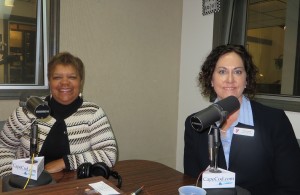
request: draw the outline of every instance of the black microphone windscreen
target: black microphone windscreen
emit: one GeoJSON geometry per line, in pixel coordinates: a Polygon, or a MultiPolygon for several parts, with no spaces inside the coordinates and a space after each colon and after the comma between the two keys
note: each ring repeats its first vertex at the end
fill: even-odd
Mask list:
{"type": "Polygon", "coordinates": [[[50,113],[50,109],[47,103],[40,98],[35,96],[29,98],[26,104],[26,108],[33,114],[38,118],[46,118],[50,113]]]}
{"type": "Polygon", "coordinates": [[[228,96],[230,97],[225,98],[197,113],[193,116],[191,117],[191,121],[190,121],[192,126],[196,131],[200,131],[200,132],[208,127],[218,121],[223,122],[229,114],[230,114],[236,110],[239,109],[240,105],[239,101],[236,97],[232,96],[228,96]]]}
{"type": "Polygon", "coordinates": [[[24,108],[28,110],[31,113],[38,118],[46,118],[50,113],[50,107],[49,107],[47,102],[46,102],[42,99],[40,97],[34,96],[29,96],[23,95],[21,96],[20,97],[19,106],[24,108]]]}
{"type": "Polygon", "coordinates": [[[215,104],[219,105],[222,109],[222,110],[227,112],[230,113],[234,112],[234,111],[239,109],[240,105],[238,98],[237,98],[234,96],[230,96],[226,98],[215,103],[215,104]]]}

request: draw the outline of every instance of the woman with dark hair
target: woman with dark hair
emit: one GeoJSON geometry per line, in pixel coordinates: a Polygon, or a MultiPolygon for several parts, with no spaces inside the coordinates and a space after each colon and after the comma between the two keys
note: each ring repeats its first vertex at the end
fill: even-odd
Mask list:
{"type": "MultiPolygon", "coordinates": [[[[83,162],[89,162],[92,164],[99,162],[104,162],[107,166],[112,167],[116,162],[118,153],[116,141],[109,121],[102,108],[94,103],[84,100],[81,94],[82,93],[84,78],[84,64],[79,58],[67,52],[62,52],[53,57],[48,64],[48,78],[50,89],[50,95],[41,98],[50,106],[50,115],[43,119],[36,119],[39,135],[37,150],[38,156],[44,156],[45,164],[45,170],[51,173],[58,172],[64,169],[69,170],[76,170],[83,162]]],[[[6,122],[0,134],[0,176],[11,174],[11,168],[12,160],[16,159],[27,158],[30,156],[30,132],[32,120],[37,118],[24,107],[18,107],[11,115],[6,122]]]]}
{"type": "MultiPolygon", "coordinates": [[[[220,141],[221,145],[219,149],[218,164],[219,167],[236,173],[236,185],[240,186],[250,191],[252,195],[285,194],[300,194],[300,149],[298,144],[291,124],[284,111],[266,106],[252,100],[255,94],[257,67],[253,64],[252,57],[242,45],[221,45],[212,50],[206,59],[199,74],[199,86],[201,87],[203,96],[210,97],[216,97],[215,102],[234,95],[240,101],[240,108],[228,116],[224,122],[215,122],[220,129],[220,141]]],[[[186,119],[185,126],[184,171],[185,174],[196,177],[209,166],[208,139],[207,131],[197,132],[192,127],[190,121],[192,114],[186,119]]]]}

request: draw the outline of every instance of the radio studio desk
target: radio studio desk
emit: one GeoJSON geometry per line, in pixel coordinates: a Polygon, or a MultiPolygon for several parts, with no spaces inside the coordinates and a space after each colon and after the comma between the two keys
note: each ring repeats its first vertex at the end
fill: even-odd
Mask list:
{"type": "MultiPolygon", "coordinates": [[[[178,187],[185,185],[195,185],[196,179],[184,175],[178,171],[159,163],[151,161],[141,160],[126,160],[117,162],[113,169],[121,175],[123,182],[122,180],[121,194],[129,194],[144,185],[144,190],[138,195],[155,194],[169,194],[171,195],[178,194],[178,187]]],[[[67,195],[89,195],[100,194],[98,193],[92,193],[92,188],[87,184],[97,182],[104,179],[103,177],[93,177],[85,179],[77,179],[76,172],[72,171],[67,172],[63,171],[58,173],[52,174],[53,179],[58,183],[29,188],[25,190],[20,190],[2,193],[4,195],[17,194],[23,195],[28,194],[32,195],[39,194],[53,194],[58,195],[62,194],[67,195]],[[91,191],[87,190],[91,188],[91,191]]],[[[108,181],[111,187],[117,184],[117,180],[110,176],[109,181],[108,181]]],[[[1,183],[1,193],[2,191],[2,181],[1,183]]]]}
{"type": "MultiPolygon", "coordinates": [[[[42,194],[55,195],[94,195],[98,194],[88,184],[98,182],[102,180],[118,191],[122,194],[129,194],[144,185],[144,188],[139,195],[178,195],[178,188],[185,185],[196,185],[196,179],[185,175],[178,171],[160,163],[144,160],[126,160],[117,162],[113,169],[113,170],[118,172],[121,176],[123,180],[121,190],[115,187],[118,181],[111,176],[108,181],[101,177],[94,177],[83,179],[77,179],[76,171],[64,171],[57,173],[51,175],[56,182],[57,183],[25,189],[27,190],[19,190],[2,193],[3,195],[38,195],[42,194]]],[[[238,187],[236,187],[238,195],[249,195],[250,193],[238,187]]],[[[2,182],[0,182],[0,188],[2,192],[2,182]]]]}

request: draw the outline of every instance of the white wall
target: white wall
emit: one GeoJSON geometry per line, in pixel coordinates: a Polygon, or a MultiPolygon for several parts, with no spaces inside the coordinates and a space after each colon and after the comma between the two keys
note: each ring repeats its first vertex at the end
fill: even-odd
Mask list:
{"type": "Polygon", "coordinates": [[[200,91],[197,85],[197,77],[200,70],[200,67],[206,56],[212,48],[213,20],[213,14],[204,16],[202,14],[202,1],[196,0],[184,0],[183,3],[182,31],[181,42],[181,51],[180,72],[179,95],[178,117],[177,140],[176,169],[182,171],[183,167],[184,134],[184,123],[187,116],[208,106],[209,102],[201,96],[200,91]]]}
{"type": "Polygon", "coordinates": [[[77,0],[61,0],[60,51],[66,50],[79,56],[86,65],[86,80],[83,94],[86,99],[95,102],[104,108],[110,120],[116,136],[120,152],[120,160],[133,159],[146,159],[160,162],[175,168],[176,160],[176,150],[179,76],[181,35],[182,0],[121,0],[117,1],[105,0],[91,0],[87,1],[77,0]]]}

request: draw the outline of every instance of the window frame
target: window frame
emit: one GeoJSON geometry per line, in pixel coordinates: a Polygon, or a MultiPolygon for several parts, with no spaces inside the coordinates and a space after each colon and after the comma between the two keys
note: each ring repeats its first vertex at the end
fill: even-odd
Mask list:
{"type": "Polygon", "coordinates": [[[42,74],[36,74],[36,78],[44,81],[39,85],[18,84],[8,85],[0,85],[0,100],[4,100],[19,99],[22,95],[26,94],[31,95],[44,95],[49,94],[49,86],[47,76],[47,69],[48,59],[58,53],[59,49],[59,39],[60,11],[60,4],[59,0],[38,0],[37,6],[41,6],[41,9],[36,9],[42,11],[42,13],[37,13],[37,38],[36,51],[36,55],[40,55],[40,52],[43,52],[43,60],[41,65],[44,70],[42,74]],[[47,14],[47,6],[50,6],[49,10],[47,14]],[[41,29],[38,25],[42,24],[41,29]],[[40,77],[42,76],[44,78],[37,78],[37,76],[40,77]],[[38,38],[42,36],[42,39],[38,38]],[[38,42],[42,40],[42,43],[38,42]],[[47,19],[49,21],[47,24],[47,19]]]}
{"type": "MultiPolygon", "coordinates": [[[[214,19],[213,42],[213,48],[219,45],[226,44],[238,44],[245,45],[246,41],[246,30],[247,12],[248,0],[227,0],[225,1],[220,1],[220,6],[221,8],[219,12],[214,13],[214,19]],[[239,16],[237,17],[231,17],[233,16],[239,16]]],[[[254,99],[259,102],[266,105],[276,108],[282,109],[286,111],[300,112],[300,96],[285,95],[275,94],[265,94],[257,93],[254,99]]],[[[300,62],[300,56],[298,53],[295,60],[295,64],[300,62]]],[[[297,48],[300,52],[300,42],[297,40],[297,48]]],[[[300,37],[300,30],[298,30],[298,40],[300,37]]],[[[298,20],[299,24],[300,26],[300,20],[298,20]]],[[[295,68],[300,68],[296,66],[295,68]]],[[[296,80],[293,82],[297,82],[296,80]]]]}

